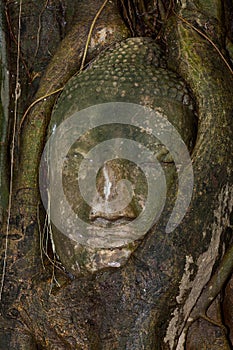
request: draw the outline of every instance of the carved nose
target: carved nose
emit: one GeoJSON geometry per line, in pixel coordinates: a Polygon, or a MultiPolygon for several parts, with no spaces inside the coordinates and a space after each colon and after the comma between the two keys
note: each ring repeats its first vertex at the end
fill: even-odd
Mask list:
{"type": "Polygon", "coordinates": [[[133,194],[129,181],[124,180],[127,176],[125,168],[121,164],[108,162],[103,166],[97,179],[97,194],[93,201],[93,208],[89,215],[89,219],[98,223],[107,224],[111,222],[117,224],[134,220],[138,216],[131,201],[133,194]]]}

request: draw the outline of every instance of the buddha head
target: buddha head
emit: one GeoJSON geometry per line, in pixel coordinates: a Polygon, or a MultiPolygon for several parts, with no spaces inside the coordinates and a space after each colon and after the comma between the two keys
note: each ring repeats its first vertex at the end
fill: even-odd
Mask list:
{"type": "Polygon", "coordinates": [[[195,140],[195,118],[192,99],[186,85],[179,76],[167,68],[164,54],[158,45],[150,38],[131,38],[114,46],[102,54],[81,73],[70,80],[65,87],[54,108],[49,128],[49,137],[44,158],[46,165],[48,180],[47,191],[42,191],[42,196],[51,220],[51,238],[55,252],[68,272],[76,275],[98,271],[104,268],[117,268],[126,263],[132,253],[138,246],[148,232],[153,230],[166,200],[166,194],[178,180],[177,168],[179,161],[192,151],[195,140]]]}

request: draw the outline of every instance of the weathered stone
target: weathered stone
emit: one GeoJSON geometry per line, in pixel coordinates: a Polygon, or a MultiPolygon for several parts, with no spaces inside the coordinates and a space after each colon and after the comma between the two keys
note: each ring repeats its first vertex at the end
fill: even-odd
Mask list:
{"type": "MultiPolygon", "coordinates": [[[[90,64],[86,70],[77,76],[73,77],[67,84],[54,109],[50,126],[50,130],[55,130],[60,123],[71,116],[76,112],[91,106],[107,102],[128,102],[140,104],[162,113],[178,131],[191,152],[195,141],[195,119],[192,99],[186,85],[178,75],[167,69],[164,53],[161,49],[151,38],[131,38],[112,47],[90,64]]],[[[72,208],[84,221],[93,222],[101,227],[115,226],[125,221],[133,220],[144,209],[145,195],[148,186],[139,169],[131,164],[113,161],[106,163],[100,171],[97,180],[97,187],[100,197],[107,201],[114,199],[117,195],[116,185],[118,181],[124,178],[131,179],[136,185],[135,196],[127,208],[115,215],[92,211],[82,198],[77,183],[77,173],[83,154],[99,143],[109,138],[109,128],[102,127],[98,130],[92,130],[72,146],[65,160],[63,172],[63,180],[64,192],[72,208]],[[106,173],[111,184],[111,189],[107,199],[105,195],[105,185],[104,172],[106,173]]],[[[85,246],[73,241],[53,227],[53,239],[56,252],[67,270],[77,275],[84,271],[95,271],[101,268],[122,266],[139,243],[124,244],[124,239],[120,246],[109,249],[95,249],[91,247],[85,246]]],[[[174,180],[175,174],[175,167],[171,156],[163,145],[147,133],[139,132],[130,126],[115,126],[111,128],[111,138],[116,137],[131,138],[151,148],[163,165],[168,188],[174,180]]],[[[64,221],[69,219],[62,209],[62,202],[58,199],[54,202],[59,203],[55,210],[55,215],[64,217],[64,221]]]]}

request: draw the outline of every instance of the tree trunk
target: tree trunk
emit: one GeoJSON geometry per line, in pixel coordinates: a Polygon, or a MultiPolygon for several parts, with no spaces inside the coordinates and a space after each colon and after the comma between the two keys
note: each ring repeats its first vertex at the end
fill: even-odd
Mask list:
{"type": "MultiPolygon", "coordinates": [[[[194,109],[198,122],[195,143],[191,156],[194,179],[192,199],[186,214],[180,224],[168,234],[166,227],[175,203],[174,195],[179,184],[173,182],[160,218],[143,238],[139,240],[125,263],[119,267],[108,267],[74,274],[58,256],[50,235],[50,223],[40,200],[38,180],[40,159],[45,145],[49,123],[54,104],[63,112],[62,98],[67,100],[70,85],[65,86],[61,99],[57,101],[58,95],[68,81],[83,65],[83,60],[89,28],[103,1],[67,1],[6,1],[1,3],[1,28],[2,102],[1,107],[0,204],[2,268],[0,349],[94,349],[138,350],[173,349],[230,349],[229,334],[224,333],[223,324],[232,325],[227,315],[222,319],[219,294],[229,278],[233,266],[232,241],[232,226],[233,185],[232,168],[233,141],[232,117],[233,107],[232,94],[233,88],[231,52],[232,48],[232,19],[228,12],[232,6],[230,1],[179,1],[175,2],[159,1],[153,6],[154,2],[119,1],[120,7],[114,2],[107,2],[97,20],[92,35],[84,66],[105,49],[104,57],[108,58],[115,43],[131,36],[150,36],[166,53],[164,70],[173,72],[186,85],[194,103],[194,109]]],[[[130,96],[136,93],[130,88],[124,102],[132,102],[130,96]]],[[[86,70],[70,81],[79,82],[86,70]]],[[[231,300],[225,298],[224,305],[232,306],[231,300]]],[[[64,251],[69,247],[67,238],[64,242],[64,251]]],[[[89,102],[92,98],[89,94],[83,97],[89,102]]],[[[107,93],[104,89],[102,93],[105,99],[107,93]]]]}

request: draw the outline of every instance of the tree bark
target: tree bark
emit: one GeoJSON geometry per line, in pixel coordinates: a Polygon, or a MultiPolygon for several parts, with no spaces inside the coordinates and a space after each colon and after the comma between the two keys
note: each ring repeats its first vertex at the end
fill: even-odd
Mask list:
{"type": "MultiPolygon", "coordinates": [[[[232,164],[233,144],[232,114],[233,110],[232,93],[233,89],[232,66],[229,56],[232,43],[232,22],[226,15],[230,3],[219,1],[180,1],[173,6],[162,0],[156,9],[159,20],[155,31],[150,32],[152,15],[150,11],[144,27],[130,18],[130,6],[134,6],[134,2],[122,2],[121,6],[127,13],[126,23],[135,23],[133,34],[159,36],[159,44],[166,48],[168,67],[181,76],[188,85],[193,96],[198,120],[197,140],[191,156],[194,173],[193,197],[187,214],[179,226],[171,233],[165,233],[165,228],[174,203],[174,194],[168,194],[165,208],[159,221],[148,233],[123,267],[102,270],[95,273],[74,277],[57,261],[48,238],[46,256],[42,248],[43,234],[41,224],[46,218],[39,198],[38,177],[38,168],[46,137],[46,132],[53,106],[58,94],[47,95],[62,88],[80,66],[90,24],[102,2],[91,1],[89,5],[67,0],[58,2],[24,1],[21,10],[21,49],[17,51],[18,20],[19,6],[7,1],[2,4],[2,19],[5,15],[6,36],[8,40],[1,57],[3,69],[7,57],[10,74],[10,94],[14,93],[7,116],[6,111],[9,88],[5,88],[5,97],[2,101],[1,132],[1,200],[2,220],[1,229],[3,270],[1,299],[2,303],[0,349],[94,349],[138,350],[175,349],[200,349],[200,344],[195,342],[196,334],[201,335],[200,322],[206,322],[204,329],[213,339],[204,339],[205,349],[215,349],[217,343],[221,349],[229,349],[230,345],[221,327],[216,328],[223,320],[209,311],[208,317],[203,321],[211,300],[215,298],[229,277],[233,259],[232,254],[228,254],[228,270],[221,279],[225,253],[232,244],[232,232],[230,219],[232,214],[233,194],[232,164]],[[9,160],[6,144],[10,145],[13,126],[17,126],[18,136],[14,151],[13,188],[10,199],[11,208],[7,206],[6,195],[2,195],[9,183],[9,174],[2,170],[9,160]],[[20,68],[21,97],[16,98],[17,70],[14,66],[20,53],[20,68]],[[40,99],[27,114],[22,115],[32,101],[40,99]],[[17,117],[14,122],[14,112],[16,107],[17,117]]],[[[109,2],[98,19],[93,35],[96,43],[89,49],[87,61],[113,43],[131,35],[121,19],[115,2],[109,2]],[[110,35],[102,43],[99,34],[103,28],[109,28],[110,35]]],[[[137,4],[134,8],[133,16],[144,8],[137,4]]]]}

